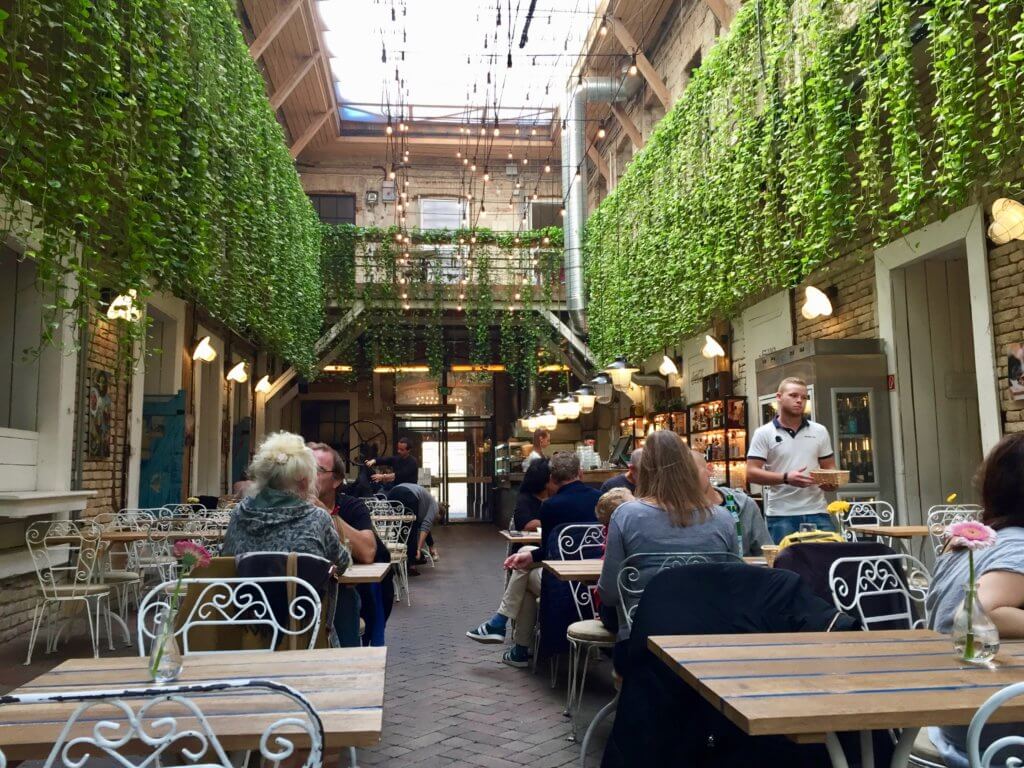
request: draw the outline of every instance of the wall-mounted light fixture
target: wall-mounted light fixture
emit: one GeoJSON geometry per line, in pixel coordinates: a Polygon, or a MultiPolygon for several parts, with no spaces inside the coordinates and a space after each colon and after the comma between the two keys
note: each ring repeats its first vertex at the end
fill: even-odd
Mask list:
{"type": "Polygon", "coordinates": [[[999,198],[992,204],[992,213],[993,221],[988,230],[988,237],[997,244],[1005,244],[1013,240],[1024,239],[1024,205],[1014,200],[1006,198],[999,198]]]}
{"type": "Polygon", "coordinates": [[[255,385],[255,392],[264,394],[270,391],[271,387],[270,381],[268,375],[264,375],[255,385]]]}
{"type": "Polygon", "coordinates": [[[116,296],[110,303],[107,309],[106,315],[108,319],[115,320],[123,320],[131,322],[136,322],[140,320],[142,316],[142,311],[137,302],[137,293],[136,289],[128,289],[127,293],[116,296]]]}
{"type": "Polygon", "coordinates": [[[701,351],[702,356],[708,359],[712,359],[716,357],[725,357],[725,351],[724,349],[717,339],[710,335],[705,335],[705,344],[701,351]]]}
{"type": "Polygon", "coordinates": [[[248,374],[245,361],[241,361],[230,369],[226,376],[226,380],[238,383],[245,383],[248,379],[248,374]]]}
{"type": "Polygon", "coordinates": [[[667,355],[664,355],[658,370],[661,375],[667,377],[671,375],[679,375],[679,370],[673,359],[667,355]]]}
{"type": "Polygon", "coordinates": [[[624,391],[628,390],[632,378],[632,374],[638,371],[639,369],[630,365],[624,356],[619,356],[603,370],[608,375],[615,390],[624,391]]]}
{"type": "Polygon", "coordinates": [[[193,350],[192,357],[193,361],[211,362],[215,360],[217,356],[217,351],[212,347],[210,336],[204,336],[198,343],[193,350]]]}
{"type": "Polygon", "coordinates": [[[807,286],[805,289],[805,300],[801,312],[802,316],[806,319],[811,320],[821,317],[827,317],[832,315],[833,311],[832,299],[839,293],[834,286],[824,292],[813,286],[807,286]]]}

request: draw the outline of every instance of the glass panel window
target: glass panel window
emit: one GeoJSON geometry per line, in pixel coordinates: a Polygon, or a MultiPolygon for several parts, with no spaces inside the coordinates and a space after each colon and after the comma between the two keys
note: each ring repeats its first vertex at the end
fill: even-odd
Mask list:
{"type": "Polygon", "coordinates": [[[433,229],[457,230],[462,226],[463,202],[456,198],[420,198],[420,228],[424,230],[433,229]]]}
{"type": "Polygon", "coordinates": [[[322,222],[329,224],[355,224],[355,196],[347,194],[314,194],[309,196],[314,209],[322,222]]]}
{"type": "Polygon", "coordinates": [[[5,246],[0,246],[0,427],[36,431],[39,372],[37,349],[41,340],[42,298],[36,287],[36,270],[34,262],[20,258],[16,252],[5,246]]]}

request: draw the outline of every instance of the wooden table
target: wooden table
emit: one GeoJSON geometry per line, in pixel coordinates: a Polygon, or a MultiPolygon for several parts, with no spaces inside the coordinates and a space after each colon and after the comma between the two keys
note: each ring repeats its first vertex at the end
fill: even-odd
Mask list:
{"type": "MultiPolygon", "coordinates": [[[[786,735],[798,741],[825,741],[835,767],[847,765],[835,733],[859,730],[869,738],[872,729],[904,728],[891,765],[903,767],[919,728],[931,725],[967,725],[980,705],[1003,686],[1024,680],[1024,641],[1004,643],[994,670],[956,662],[950,638],[926,629],[862,632],[683,636],[650,636],[649,648],[707,701],[749,735],[786,735]]],[[[1000,709],[999,721],[1024,721],[1024,700],[1000,709]]]]}
{"type": "Polygon", "coordinates": [[[391,563],[371,563],[369,564],[351,564],[338,581],[343,584],[348,584],[379,583],[385,578],[391,567],[391,563]]]}
{"type": "Polygon", "coordinates": [[[874,538],[889,537],[896,541],[900,549],[907,554],[911,554],[909,541],[914,538],[927,537],[931,531],[928,526],[916,525],[878,526],[874,525],[853,525],[848,528],[859,536],[866,536],[874,538]]]}
{"type": "MultiPolygon", "coordinates": [[[[558,579],[564,581],[576,581],[586,583],[596,583],[600,577],[604,561],[600,559],[582,559],[578,560],[543,560],[543,567],[551,573],[558,579]]],[[[766,567],[766,560],[762,557],[745,557],[744,560],[747,564],[766,567]]]]}
{"type": "MultiPolygon", "coordinates": [[[[269,679],[291,686],[308,699],[323,721],[326,751],[336,751],[346,746],[363,747],[378,745],[382,728],[386,647],[267,652],[225,653],[186,657],[180,683],[243,679],[269,679]]],[[[94,659],[72,659],[43,674],[12,693],[25,694],[61,691],[156,687],[147,674],[148,658],[130,657],[94,659]]],[[[76,705],[5,705],[0,708],[0,743],[8,760],[45,758],[76,705]]],[[[262,731],[281,717],[281,712],[262,712],[253,704],[253,693],[244,689],[206,697],[199,705],[226,750],[258,749],[262,731]]],[[[96,716],[86,717],[84,728],[75,728],[73,734],[87,729],[96,716]]]]}
{"type": "Polygon", "coordinates": [[[541,544],[542,538],[541,534],[536,532],[511,532],[507,530],[500,530],[499,532],[504,539],[510,544],[521,545],[530,545],[537,546],[541,544]]]}

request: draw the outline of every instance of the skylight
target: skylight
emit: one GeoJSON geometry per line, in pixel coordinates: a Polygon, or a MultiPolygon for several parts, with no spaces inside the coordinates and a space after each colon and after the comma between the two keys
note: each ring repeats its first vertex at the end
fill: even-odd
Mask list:
{"type": "Polygon", "coordinates": [[[520,46],[531,0],[318,0],[317,6],[326,29],[323,35],[344,120],[381,121],[389,115],[408,118],[411,108],[413,120],[478,123],[483,119],[527,124],[550,120],[550,109],[559,106],[568,77],[592,21],[598,0],[541,0],[536,3],[524,48],[520,46]]]}

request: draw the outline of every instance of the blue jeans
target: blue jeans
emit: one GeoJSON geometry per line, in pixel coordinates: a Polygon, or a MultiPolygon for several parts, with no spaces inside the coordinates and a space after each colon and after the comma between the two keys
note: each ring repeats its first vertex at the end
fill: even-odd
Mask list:
{"type": "Polygon", "coordinates": [[[790,534],[799,531],[801,523],[812,523],[817,525],[818,530],[835,531],[835,527],[831,515],[824,513],[776,516],[770,515],[766,517],[767,527],[772,538],[776,544],[780,544],[783,539],[790,534]]]}

